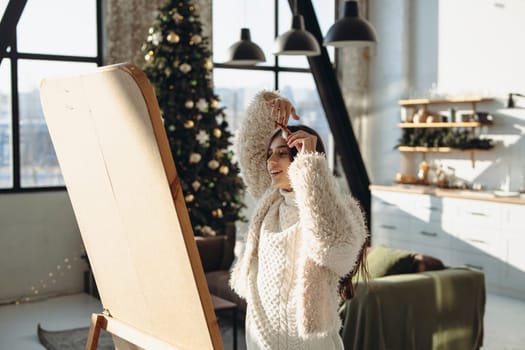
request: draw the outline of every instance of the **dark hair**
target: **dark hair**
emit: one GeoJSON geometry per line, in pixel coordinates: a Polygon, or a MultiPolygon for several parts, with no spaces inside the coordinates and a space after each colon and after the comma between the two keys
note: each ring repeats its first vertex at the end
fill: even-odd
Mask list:
{"type": "Polygon", "coordinates": [[[369,279],[369,272],[367,266],[366,260],[368,251],[369,242],[368,237],[362,246],[355,265],[353,270],[339,280],[338,291],[343,303],[346,300],[353,298],[356,294],[356,288],[359,281],[361,281],[367,284],[369,279]]]}
{"type": "MultiPolygon", "coordinates": [[[[361,280],[367,283],[369,275],[366,262],[367,250],[369,243],[368,238],[361,248],[358,258],[354,267],[348,274],[341,278],[338,285],[338,292],[342,300],[343,301],[351,298],[355,295],[355,291],[358,281],[361,280]]],[[[322,140],[320,136],[316,131],[309,127],[301,124],[302,125],[288,125],[287,127],[291,132],[295,132],[301,130],[314,135],[317,137],[316,151],[320,153],[326,154],[325,148],[322,140]]],[[[298,149],[294,147],[290,149],[290,160],[293,161],[298,153],[298,149]]],[[[272,135],[270,143],[283,132],[279,129],[272,135]]]]}
{"type": "MultiPolygon", "coordinates": [[[[313,129],[305,125],[288,125],[287,127],[291,132],[295,132],[301,130],[313,135],[317,136],[316,151],[320,153],[326,154],[325,148],[322,139],[318,133],[313,129]]],[[[290,160],[293,161],[297,155],[298,151],[296,147],[292,147],[294,148],[290,148],[290,160]]],[[[272,135],[270,142],[274,140],[277,136],[281,135],[282,131],[283,130],[279,129],[272,135]]]]}

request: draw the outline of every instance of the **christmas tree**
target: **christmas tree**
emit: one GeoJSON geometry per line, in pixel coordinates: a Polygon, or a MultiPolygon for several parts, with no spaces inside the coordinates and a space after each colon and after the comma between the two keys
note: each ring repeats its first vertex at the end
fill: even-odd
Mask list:
{"type": "Polygon", "coordinates": [[[196,235],[214,235],[224,233],[226,224],[245,219],[240,216],[240,211],[244,205],[241,199],[244,188],[237,164],[232,161],[231,135],[223,108],[218,107],[219,99],[214,93],[211,79],[213,66],[207,38],[202,36],[202,27],[195,4],[190,1],[176,0],[160,9],[142,47],[145,62],[142,68],[153,85],[164,120],[164,124],[194,231],[196,235]]]}

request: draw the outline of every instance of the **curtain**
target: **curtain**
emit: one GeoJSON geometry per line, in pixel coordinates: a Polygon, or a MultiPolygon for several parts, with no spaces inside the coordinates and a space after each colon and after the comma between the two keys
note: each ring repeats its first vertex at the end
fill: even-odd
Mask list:
{"type": "MultiPolygon", "coordinates": [[[[143,55],[141,52],[141,47],[147,37],[149,28],[152,24],[159,8],[170,3],[170,0],[108,0],[104,2],[104,14],[103,18],[104,24],[104,65],[128,62],[141,67],[144,61],[143,55]]],[[[211,0],[194,0],[193,3],[197,7],[203,27],[203,35],[210,38],[211,24],[211,0]]]]}

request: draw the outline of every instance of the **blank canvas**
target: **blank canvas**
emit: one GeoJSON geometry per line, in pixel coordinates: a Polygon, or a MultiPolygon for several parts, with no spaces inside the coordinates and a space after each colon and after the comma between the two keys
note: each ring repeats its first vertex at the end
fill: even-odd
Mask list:
{"type": "Polygon", "coordinates": [[[128,64],[120,64],[70,76],[44,79],[41,84],[41,99],[47,123],[103,304],[112,317],[174,346],[183,349],[205,349],[222,348],[219,331],[184,201],[154,92],[145,75],[138,67],[128,64]]]}

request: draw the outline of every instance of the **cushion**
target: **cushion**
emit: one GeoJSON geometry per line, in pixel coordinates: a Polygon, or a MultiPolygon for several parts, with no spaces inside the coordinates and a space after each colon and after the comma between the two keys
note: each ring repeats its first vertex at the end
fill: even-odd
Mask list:
{"type": "Polygon", "coordinates": [[[371,279],[388,275],[410,273],[417,271],[417,264],[415,258],[416,254],[412,252],[404,250],[380,246],[374,246],[369,249],[367,253],[367,267],[369,272],[369,276],[371,279]]]}

